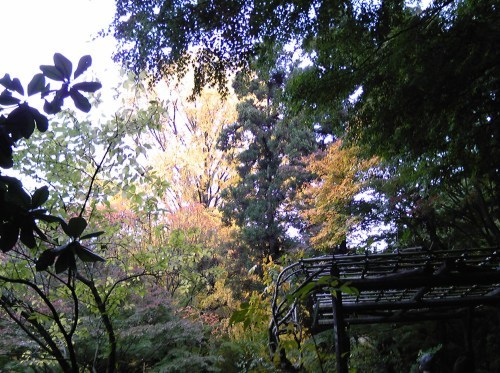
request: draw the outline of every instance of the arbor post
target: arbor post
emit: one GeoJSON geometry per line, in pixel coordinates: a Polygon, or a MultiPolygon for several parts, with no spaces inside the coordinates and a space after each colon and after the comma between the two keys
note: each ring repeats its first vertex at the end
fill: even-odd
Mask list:
{"type": "MultiPolygon", "coordinates": [[[[334,290],[332,293],[333,327],[334,325],[334,336],[336,359],[337,373],[348,373],[348,360],[350,349],[342,305],[342,295],[341,290],[334,290]]],[[[339,278],[339,272],[338,267],[334,265],[331,271],[332,276],[339,278]]]]}

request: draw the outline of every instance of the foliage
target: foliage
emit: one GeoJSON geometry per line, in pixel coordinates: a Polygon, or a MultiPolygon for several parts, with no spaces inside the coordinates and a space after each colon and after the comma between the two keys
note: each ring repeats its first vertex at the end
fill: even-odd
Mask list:
{"type": "Polygon", "coordinates": [[[263,270],[261,281],[265,286],[263,290],[257,291],[252,291],[246,294],[245,299],[240,303],[238,308],[233,311],[229,320],[229,333],[230,341],[222,341],[221,350],[225,357],[229,355],[231,364],[227,361],[223,365],[224,369],[229,369],[229,371],[254,371],[258,372],[262,371],[269,372],[275,371],[277,368],[273,362],[269,360],[268,339],[268,331],[270,315],[270,310],[269,306],[274,285],[274,281],[282,268],[273,261],[271,255],[267,258],[264,258],[261,265],[263,270]]]}
{"type": "Polygon", "coordinates": [[[131,187],[136,183],[148,182],[161,189],[151,170],[139,164],[140,157],[147,150],[141,146],[129,143],[131,138],[141,132],[142,128],[136,127],[127,113],[122,110],[116,113],[113,119],[98,123],[87,117],[82,119],[69,110],[65,110],[52,120],[50,129],[42,136],[32,136],[17,152],[15,158],[15,167],[24,175],[37,183],[44,183],[50,185],[52,191],[46,203],[47,208],[58,212],[65,217],[75,213],[83,204],[88,212],[94,211],[101,205],[106,204],[111,196],[121,193],[128,195],[140,195],[131,187]],[[32,152],[35,148],[41,151],[32,152]]]}
{"type": "Polygon", "coordinates": [[[159,177],[169,181],[169,185],[163,198],[168,209],[174,211],[186,204],[197,203],[201,204],[208,208],[214,208],[220,206],[221,190],[229,184],[234,174],[233,170],[228,161],[229,157],[216,148],[218,138],[223,129],[234,122],[236,117],[235,98],[230,96],[224,101],[214,90],[205,90],[196,99],[188,100],[182,88],[183,82],[157,87],[157,101],[142,113],[137,115],[139,121],[143,121],[149,130],[149,140],[154,150],[149,157],[151,165],[159,177]]]}
{"type": "MultiPolygon", "coordinates": [[[[207,334],[208,330],[201,323],[191,320],[185,315],[178,311],[174,311],[170,296],[159,286],[147,281],[148,285],[142,297],[130,293],[129,298],[123,302],[131,306],[130,308],[116,317],[116,328],[119,341],[118,361],[120,371],[142,371],[146,370],[154,372],[217,371],[215,365],[219,359],[215,356],[210,355],[207,334]]],[[[91,352],[87,356],[92,356],[91,352]]]]}
{"type": "MultiPolygon", "coordinates": [[[[112,328],[103,299],[97,290],[95,283],[85,276],[85,269],[104,259],[87,246],[82,245],[81,241],[98,238],[102,232],[84,234],[88,222],[83,216],[88,197],[84,201],[79,215],[66,221],[59,217],[47,214],[45,209],[41,208],[50,195],[47,187],[38,188],[31,196],[23,189],[21,181],[14,177],[1,176],[1,243],[3,268],[0,274],[2,289],[0,305],[5,314],[39,347],[42,356],[52,356],[63,371],[74,371],[79,366],[73,343],[79,319],[79,297],[84,292],[88,292],[88,298],[97,307],[100,320],[104,323],[109,339],[109,368],[113,370],[116,347],[112,328]],[[61,297],[68,299],[68,303],[58,303],[61,297]],[[53,222],[62,228],[59,233],[53,226],[53,222]],[[84,263],[78,269],[76,257],[84,263]],[[60,244],[64,237],[68,242],[60,244]],[[54,264],[54,273],[50,268],[54,264]]],[[[35,75],[28,86],[28,96],[40,93],[42,98],[52,95],[52,101],[45,99],[44,110],[47,114],[54,114],[62,110],[64,99],[71,97],[76,107],[83,111],[90,111],[90,103],[80,92],[95,92],[102,86],[96,82],[72,83],[72,63],[57,52],[54,56],[54,65],[41,65],[41,74],[35,75]],[[45,84],[45,77],[63,83],[59,90],[50,90],[50,85],[45,84]]],[[[6,74],[0,83],[5,87],[0,104],[14,106],[6,117],[2,115],[0,124],[2,136],[2,167],[9,168],[13,166],[12,147],[22,137],[27,139],[33,134],[35,126],[44,133],[48,128],[48,119],[37,110],[12,95],[14,91],[23,96],[24,90],[19,80],[6,74]]],[[[91,65],[91,57],[85,56],[80,59],[73,78],[79,77],[91,65]]]]}
{"type": "Polygon", "coordinates": [[[310,229],[315,233],[310,242],[320,248],[328,250],[333,247],[341,245],[366,218],[366,207],[367,203],[361,195],[369,193],[370,170],[378,163],[376,158],[365,160],[360,158],[358,149],[354,147],[342,147],[342,141],[338,140],[329,145],[326,151],[312,154],[306,160],[308,170],[315,174],[316,179],[306,185],[301,194],[304,206],[302,212],[311,225],[310,229]]]}
{"type": "MultiPolygon", "coordinates": [[[[368,26],[363,31],[368,36],[373,34],[374,45],[352,52],[353,71],[344,68],[347,64],[341,51],[353,44],[353,39],[322,39],[322,35],[316,35],[323,43],[316,60],[289,84],[289,93],[304,107],[315,108],[333,118],[338,132],[345,133],[344,141],[358,145],[366,157],[377,156],[385,162],[379,175],[380,181],[373,186],[379,194],[377,214],[395,226],[388,241],[402,246],[414,244],[441,247],[453,247],[498,244],[499,230],[497,195],[498,173],[497,113],[498,70],[495,63],[498,51],[496,47],[499,25],[494,2],[435,2],[423,12],[398,5],[387,9],[386,35],[379,35],[380,28],[368,26]],[[328,91],[321,88],[323,83],[337,88],[334,94],[314,94],[328,91]],[[331,51],[340,51],[334,58],[331,51]],[[331,107],[340,109],[331,112],[331,107]]],[[[332,36],[346,31],[331,29],[332,36]]],[[[362,27],[361,18],[351,20],[362,27]]]]}
{"type": "Polygon", "coordinates": [[[176,73],[183,74],[189,65],[195,65],[196,93],[207,83],[225,82],[227,71],[253,68],[252,63],[258,61],[261,67],[278,63],[276,50],[287,44],[298,48],[307,55],[308,64],[303,69],[296,69],[286,84],[287,107],[303,114],[304,122],[334,133],[348,143],[359,146],[364,158],[378,157],[385,162],[376,194],[380,204],[377,216],[394,227],[388,238],[390,243],[458,246],[476,244],[497,245],[499,240],[498,197],[498,106],[498,8],[495,0],[479,1],[433,1],[424,10],[413,2],[331,1],[238,2],[228,5],[226,1],[192,2],[179,0],[174,2],[133,2],[117,1],[117,13],[110,30],[122,44],[116,58],[132,69],[145,69],[155,73],[156,78],[176,73]],[[176,61],[178,69],[169,69],[176,61]]]}
{"type": "MultiPolygon", "coordinates": [[[[68,236],[75,238],[79,237],[85,228],[82,221],[73,220],[71,227],[63,221],[54,216],[47,215],[41,207],[47,200],[49,195],[47,187],[38,188],[31,196],[23,189],[21,181],[15,177],[1,176],[0,192],[1,190],[0,206],[1,214],[0,243],[3,252],[9,252],[20,239],[23,244],[31,248],[36,247],[35,234],[44,241],[49,241],[43,233],[36,225],[37,220],[60,223],[68,236]]],[[[8,115],[0,115],[0,137],[1,150],[0,167],[5,168],[11,168],[14,164],[12,147],[22,138],[29,139],[36,128],[43,133],[48,129],[48,118],[13,94],[24,96],[24,89],[18,78],[11,79],[7,73],[0,82],[5,88],[1,95],[0,104],[1,111],[9,110],[8,115]]],[[[61,54],[57,53],[54,56],[54,65],[44,65],[40,67],[42,73],[36,74],[28,85],[28,96],[39,94],[45,99],[44,110],[47,114],[53,114],[62,110],[63,102],[67,97],[71,97],[76,107],[88,111],[90,103],[80,92],[96,92],[101,86],[99,82],[72,83],[73,64],[61,54]],[[46,78],[62,83],[60,88],[56,90],[50,90],[50,84],[46,84],[46,78]],[[46,100],[49,96],[53,97],[50,101],[46,100]]],[[[91,64],[91,56],[84,56],[80,60],[77,68],[74,73],[73,78],[78,78],[91,64]]]]}
{"type": "MultiPolygon", "coordinates": [[[[349,41],[362,41],[362,30],[355,22],[358,18],[364,27],[374,27],[385,14],[377,14],[375,5],[367,1],[356,2],[346,1],[333,2],[323,1],[305,1],[292,0],[277,2],[270,1],[264,2],[241,1],[229,3],[221,0],[195,3],[181,0],[171,2],[155,1],[138,2],[118,0],[115,18],[109,30],[120,43],[120,48],[114,57],[128,68],[135,71],[149,70],[157,80],[174,73],[185,74],[189,65],[195,68],[195,92],[199,93],[205,84],[217,85],[221,91],[225,91],[226,73],[239,69],[250,69],[250,61],[255,58],[265,61],[270,60],[275,44],[281,47],[289,43],[308,51],[314,48],[327,50],[327,43],[333,36],[339,38],[349,36],[349,41]],[[332,26],[340,35],[331,35],[332,26]],[[189,52],[193,46],[195,51],[192,56],[189,52]]],[[[352,43],[352,48],[362,48],[368,43],[364,39],[362,44],[352,43]]]]}
{"type": "MultiPolygon", "coordinates": [[[[385,222],[390,228],[388,233],[370,233],[366,243],[381,238],[393,247],[411,245],[460,248],[465,245],[498,245],[500,235],[498,185],[498,44],[499,20],[496,0],[466,1],[435,0],[424,10],[406,1],[199,1],[117,1],[116,17],[109,30],[121,43],[115,58],[138,74],[124,85],[139,86],[114,119],[97,126],[61,106],[69,96],[78,110],[88,112],[92,104],[82,93],[96,93],[101,86],[95,82],[74,82],[92,63],[88,56],[81,59],[73,75],[73,65],[61,54],[54,55],[54,65],[45,65],[26,87],[29,98],[41,93],[46,115],[60,114],[49,125],[45,114],[17,98],[25,93],[20,81],[7,75],[0,82],[6,88],[0,96],[0,167],[18,167],[21,173],[51,186],[38,185],[30,195],[16,177],[0,175],[0,244],[3,251],[0,275],[3,316],[0,327],[5,337],[0,349],[18,359],[2,369],[56,369],[55,357],[62,369],[185,371],[267,371],[292,369],[328,370],[333,364],[331,335],[282,340],[288,355],[277,367],[266,359],[270,293],[276,270],[298,250],[288,250],[312,242],[324,250],[354,235],[355,231],[385,222]],[[173,93],[164,100],[147,90],[164,77],[187,75],[192,67],[195,84],[191,103],[173,93]],[[230,100],[224,104],[214,92],[201,90],[209,84],[228,97],[228,73],[238,70],[233,86],[240,100],[237,120],[230,100]],[[284,45],[306,58],[307,63],[292,69],[284,45]],[[300,230],[303,243],[290,240],[291,227],[300,230]],[[45,79],[61,83],[60,89],[50,89],[45,79]],[[269,257],[269,261],[255,265],[255,256],[269,257]],[[297,203],[297,191],[303,186],[304,198],[297,203]],[[226,228],[216,207],[223,209],[226,228]],[[148,82],[142,70],[154,73],[148,82]]],[[[397,330],[375,329],[355,329],[350,367],[363,371],[409,370],[419,352],[437,346],[444,323],[397,330]]],[[[499,345],[493,316],[476,328],[476,354],[494,353],[499,345]]],[[[448,342],[440,351],[449,367],[459,352],[460,326],[450,324],[448,342]]],[[[498,362],[482,363],[481,370],[498,371],[498,362]]],[[[311,283],[297,294],[305,297],[319,284],[311,283]]]]}
{"type": "Polygon", "coordinates": [[[290,239],[287,233],[288,229],[299,223],[293,221],[294,214],[293,201],[298,187],[308,178],[309,173],[305,171],[301,157],[315,150],[315,141],[313,131],[301,125],[298,118],[287,118],[280,105],[280,96],[284,76],[282,72],[276,72],[267,82],[257,78],[251,79],[241,76],[235,82],[236,92],[244,98],[238,106],[238,121],[222,131],[219,146],[226,151],[236,150],[234,158],[239,180],[223,192],[224,202],[222,209],[226,219],[241,228],[243,241],[254,255],[267,257],[269,254],[276,258],[290,246],[290,239]]]}

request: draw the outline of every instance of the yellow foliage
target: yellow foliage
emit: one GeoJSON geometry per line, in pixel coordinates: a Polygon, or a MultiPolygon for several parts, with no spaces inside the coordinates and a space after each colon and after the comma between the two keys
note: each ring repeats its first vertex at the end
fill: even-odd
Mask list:
{"type": "Polygon", "coordinates": [[[355,197],[366,189],[368,180],[367,175],[368,171],[378,163],[378,158],[364,159],[360,158],[358,147],[343,147],[342,141],[338,140],[330,145],[327,150],[320,153],[316,153],[306,158],[309,170],[318,176],[302,190],[301,197],[306,207],[302,215],[316,230],[311,242],[320,249],[326,249],[339,244],[345,239],[349,230],[359,223],[359,217],[352,214],[350,207],[355,197]]]}

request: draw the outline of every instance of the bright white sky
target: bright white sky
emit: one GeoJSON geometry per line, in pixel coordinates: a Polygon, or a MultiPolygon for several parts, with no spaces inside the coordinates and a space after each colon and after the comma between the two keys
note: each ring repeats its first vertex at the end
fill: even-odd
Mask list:
{"type": "Polygon", "coordinates": [[[25,88],[33,75],[40,72],[39,65],[53,64],[53,53],[60,52],[72,61],[75,69],[80,57],[87,54],[91,55],[93,59],[93,64],[90,70],[106,85],[106,81],[117,75],[118,67],[112,63],[111,56],[115,47],[113,38],[92,40],[100,30],[107,27],[111,22],[114,12],[114,0],[0,0],[0,12],[1,16],[0,27],[1,42],[0,47],[0,76],[8,73],[13,77],[19,77],[25,88]]]}

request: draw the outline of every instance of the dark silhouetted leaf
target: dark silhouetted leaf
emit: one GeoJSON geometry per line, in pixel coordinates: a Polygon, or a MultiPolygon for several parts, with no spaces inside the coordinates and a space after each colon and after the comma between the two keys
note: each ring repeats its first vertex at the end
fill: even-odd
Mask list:
{"type": "Polygon", "coordinates": [[[90,239],[91,238],[95,238],[100,236],[106,232],[102,231],[97,231],[99,232],[94,232],[89,234],[83,235],[85,236],[80,237],[80,240],[90,239]]]}
{"type": "Polygon", "coordinates": [[[43,74],[39,73],[35,75],[34,75],[32,79],[28,85],[28,96],[31,96],[35,94],[40,93],[45,91],[45,77],[43,74]]]}
{"type": "Polygon", "coordinates": [[[59,255],[63,252],[68,250],[71,251],[71,244],[74,242],[70,242],[52,249],[52,252],[53,250],[54,254],[59,255]]]}
{"type": "Polygon", "coordinates": [[[45,103],[43,109],[47,114],[56,114],[60,112],[62,108],[62,102],[58,100],[55,100],[50,102],[46,100],[45,99],[45,103]]]}
{"type": "Polygon", "coordinates": [[[38,110],[34,109],[32,109],[37,129],[41,132],[43,132],[47,131],[49,122],[48,121],[47,117],[39,112],[38,110]]]}
{"type": "MultiPolygon", "coordinates": [[[[43,232],[34,224],[33,228],[34,232],[38,235],[38,237],[45,241],[49,240],[48,239],[44,232],[43,232]]],[[[34,220],[34,217],[33,218],[34,220]]]]}
{"type": "Polygon", "coordinates": [[[31,222],[27,222],[29,223],[25,224],[21,227],[20,234],[20,241],[25,245],[30,248],[32,248],[36,247],[36,242],[35,237],[33,231],[33,223],[31,222]]]}
{"type": "Polygon", "coordinates": [[[5,88],[9,89],[10,86],[12,81],[9,74],[5,74],[0,80],[0,85],[4,86],[5,88]]]}
{"type": "Polygon", "coordinates": [[[81,57],[78,64],[77,68],[75,71],[74,75],[74,79],[76,79],[78,77],[90,67],[92,63],[92,59],[90,55],[86,55],[82,57],[81,57]]]}
{"type": "Polygon", "coordinates": [[[47,186],[43,186],[43,187],[36,189],[32,196],[31,201],[32,199],[31,208],[37,208],[39,207],[46,202],[49,196],[49,191],[47,186]]]}
{"type": "Polygon", "coordinates": [[[11,164],[12,162],[12,146],[14,143],[13,139],[10,137],[8,132],[4,130],[0,131],[0,166],[3,168],[10,168],[5,166],[7,165],[5,164],[11,164]]]}
{"type": "Polygon", "coordinates": [[[28,138],[31,136],[35,128],[35,119],[33,115],[32,109],[26,104],[22,104],[15,109],[8,115],[7,120],[8,126],[11,131],[13,140],[16,141],[21,137],[28,138]]]}
{"type": "Polygon", "coordinates": [[[53,250],[50,249],[43,252],[38,259],[36,263],[36,270],[38,271],[42,271],[46,270],[49,266],[53,265],[56,257],[56,255],[53,251],[53,250]]]}
{"type": "Polygon", "coordinates": [[[19,226],[11,222],[8,222],[0,225],[0,249],[4,252],[10,251],[14,247],[17,242],[19,235],[19,230],[20,232],[19,226]]]}
{"type": "Polygon", "coordinates": [[[17,78],[11,79],[9,74],[5,74],[3,78],[0,79],[0,84],[6,88],[11,91],[15,91],[22,95],[24,95],[24,89],[19,79],[17,78]]]}
{"type": "Polygon", "coordinates": [[[14,78],[12,81],[11,87],[10,89],[15,91],[22,95],[24,95],[24,89],[19,79],[18,78],[14,78]]]}
{"type": "Polygon", "coordinates": [[[80,259],[84,262],[98,262],[96,261],[104,262],[105,260],[104,258],[94,253],[90,250],[77,242],[76,241],[72,248],[80,259]]]}
{"type": "Polygon", "coordinates": [[[12,95],[7,91],[3,91],[1,95],[0,96],[0,105],[8,106],[12,105],[16,105],[20,103],[20,101],[18,98],[12,97],[12,95]]]}
{"type": "Polygon", "coordinates": [[[78,83],[73,85],[73,89],[75,89],[79,91],[90,92],[95,92],[100,89],[102,88],[102,84],[98,82],[81,82],[83,83],[78,83]]]}
{"type": "Polygon", "coordinates": [[[44,221],[50,223],[58,223],[62,224],[62,223],[66,224],[62,218],[51,215],[46,214],[45,215],[44,210],[38,210],[34,212],[32,212],[32,215],[35,219],[44,221]]]}
{"type": "Polygon", "coordinates": [[[60,71],[54,66],[48,65],[41,65],[40,68],[44,76],[50,79],[57,81],[64,81],[65,79],[64,74],[60,71]]]}
{"type": "Polygon", "coordinates": [[[55,263],[55,270],[57,274],[61,273],[68,269],[68,268],[75,269],[76,269],[76,263],[74,255],[72,251],[70,250],[65,250],[60,254],[55,263]]]}
{"type": "Polygon", "coordinates": [[[55,53],[53,58],[55,66],[63,75],[66,80],[70,80],[71,78],[72,69],[72,65],[71,61],[61,54],[59,53],[55,53]]]}
{"type": "Polygon", "coordinates": [[[70,91],[70,95],[76,107],[80,110],[84,112],[89,112],[91,108],[91,105],[88,99],[85,97],[79,92],[73,88],[70,91]]]}
{"type": "Polygon", "coordinates": [[[87,223],[85,219],[81,217],[74,217],[69,220],[68,224],[62,224],[62,227],[65,233],[69,236],[74,238],[78,237],[82,234],[85,229],[87,225],[87,223]]]}
{"type": "Polygon", "coordinates": [[[31,204],[31,196],[26,192],[22,186],[22,183],[13,183],[9,185],[8,192],[4,195],[5,201],[12,203],[24,209],[28,209],[31,204]]]}

